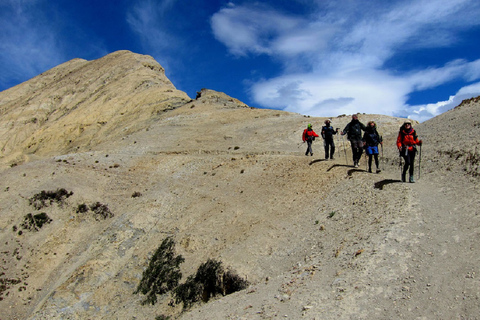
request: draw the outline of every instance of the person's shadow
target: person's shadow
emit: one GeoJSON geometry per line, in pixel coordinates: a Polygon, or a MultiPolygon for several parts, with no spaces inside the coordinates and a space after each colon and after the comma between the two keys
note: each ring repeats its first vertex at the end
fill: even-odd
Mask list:
{"type": "Polygon", "coordinates": [[[347,165],[339,164],[336,164],[332,165],[328,170],[327,168],[327,172],[331,171],[333,168],[340,167],[346,167],[350,168],[353,166],[347,165]]]}
{"type": "Polygon", "coordinates": [[[316,160],[313,160],[308,164],[311,165],[315,163],[326,161],[329,159],[314,159],[316,160]]]}
{"type": "Polygon", "coordinates": [[[374,184],[374,188],[376,189],[383,190],[384,186],[389,184],[396,183],[400,183],[403,181],[399,180],[389,179],[385,179],[380,181],[379,181],[374,184]]]}

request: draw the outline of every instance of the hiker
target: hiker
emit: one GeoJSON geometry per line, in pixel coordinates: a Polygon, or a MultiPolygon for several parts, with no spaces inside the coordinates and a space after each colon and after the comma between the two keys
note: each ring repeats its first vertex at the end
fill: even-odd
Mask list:
{"type": "Polygon", "coordinates": [[[305,155],[308,156],[309,152],[311,156],[313,156],[312,143],[315,138],[316,137],[320,137],[313,131],[311,123],[310,125],[309,123],[307,127],[304,131],[302,137],[303,142],[307,142],[307,149],[305,155]]]}
{"type": "Polygon", "coordinates": [[[331,121],[328,119],[324,122],[325,124],[326,125],[322,127],[321,135],[324,140],[325,155],[325,159],[329,159],[329,158],[333,160],[334,158],[335,147],[333,135],[337,134],[339,129],[338,127],[335,131],[334,129],[331,125],[331,121]]]}
{"type": "Polygon", "coordinates": [[[351,145],[353,159],[354,167],[358,167],[361,157],[363,153],[362,130],[365,131],[365,125],[358,120],[358,114],[353,114],[351,122],[349,122],[341,133],[341,135],[347,134],[347,139],[350,141],[351,145]]]}
{"type": "Polygon", "coordinates": [[[406,120],[400,128],[398,137],[397,138],[397,146],[401,156],[404,160],[404,166],[402,172],[401,178],[402,182],[406,182],[406,174],[409,170],[409,182],[414,184],[414,163],[416,152],[417,152],[416,145],[422,146],[422,140],[419,140],[417,134],[413,128],[410,120],[406,120]]]}
{"type": "Polygon", "coordinates": [[[365,130],[365,132],[362,140],[364,144],[365,151],[368,156],[368,172],[372,174],[372,158],[374,158],[376,167],[376,173],[380,173],[381,171],[379,168],[379,160],[378,158],[379,154],[378,145],[383,143],[383,139],[378,133],[376,125],[374,121],[369,121],[365,130]]]}

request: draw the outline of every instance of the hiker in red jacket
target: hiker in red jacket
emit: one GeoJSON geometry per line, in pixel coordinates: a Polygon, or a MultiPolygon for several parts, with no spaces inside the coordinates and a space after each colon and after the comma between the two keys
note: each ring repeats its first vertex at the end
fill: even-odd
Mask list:
{"type": "Polygon", "coordinates": [[[401,156],[405,160],[401,178],[402,182],[406,182],[406,174],[409,170],[409,182],[414,184],[414,163],[416,152],[417,152],[416,145],[422,145],[422,140],[419,140],[417,135],[415,131],[412,126],[411,121],[407,120],[400,128],[399,134],[397,138],[397,147],[399,151],[401,156]]]}
{"type": "Polygon", "coordinates": [[[303,142],[307,142],[307,149],[305,155],[308,156],[309,152],[311,156],[313,156],[312,143],[315,138],[316,137],[320,137],[313,131],[311,123],[310,125],[309,123],[307,127],[304,131],[302,137],[303,142]]]}

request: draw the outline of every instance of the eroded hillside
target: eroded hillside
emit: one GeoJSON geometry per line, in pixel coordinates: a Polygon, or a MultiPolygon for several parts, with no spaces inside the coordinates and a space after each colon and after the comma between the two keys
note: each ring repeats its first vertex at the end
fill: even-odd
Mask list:
{"type": "Polygon", "coordinates": [[[184,104],[190,100],[184,92],[178,91],[166,77],[163,69],[151,56],[144,56],[125,51],[118,51],[97,60],[89,61],[74,59],[48,71],[22,84],[0,93],[0,111],[2,116],[0,122],[1,160],[10,164],[23,162],[25,158],[88,150],[99,143],[116,140],[128,134],[144,128],[160,114],[184,104]]]}

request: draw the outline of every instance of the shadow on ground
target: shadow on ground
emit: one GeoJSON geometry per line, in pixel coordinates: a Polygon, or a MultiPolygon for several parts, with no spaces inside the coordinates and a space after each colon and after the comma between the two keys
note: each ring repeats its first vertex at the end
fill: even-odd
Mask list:
{"type": "Polygon", "coordinates": [[[345,167],[350,168],[353,166],[341,164],[335,164],[333,165],[328,169],[327,168],[327,172],[331,171],[333,168],[340,167],[345,167]]]}
{"type": "Polygon", "coordinates": [[[328,161],[328,159],[317,159],[312,161],[308,164],[311,165],[315,163],[326,161],[328,161]]]}
{"type": "Polygon", "coordinates": [[[375,189],[383,190],[383,187],[386,185],[394,183],[402,183],[402,181],[400,180],[388,179],[384,179],[386,180],[382,180],[375,183],[374,186],[375,189]]]}

